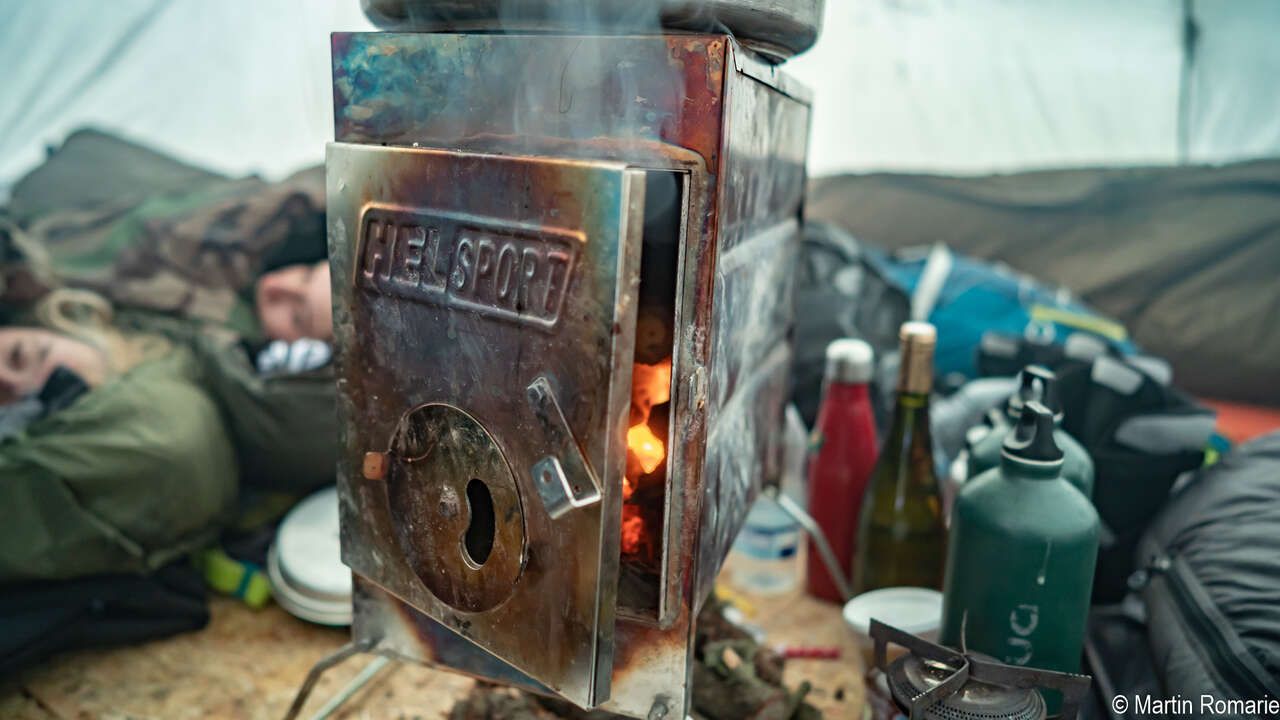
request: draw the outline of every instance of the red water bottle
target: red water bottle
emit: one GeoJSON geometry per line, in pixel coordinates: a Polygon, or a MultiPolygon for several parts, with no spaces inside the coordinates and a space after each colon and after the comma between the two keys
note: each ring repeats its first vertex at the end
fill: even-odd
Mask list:
{"type": "MultiPolygon", "coordinates": [[[[869,384],[873,370],[873,349],[865,341],[853,339],[838,339],[827,347],[824,393],[810,443],[808,470],[808,510],[826,536],[847,578],[852,578],[858,520],[865,489],[878,455],[878,441],[871,404],[869,384]]],[[[826,600],[843,603],[843,598],[811,538],[808,550],[807,588],[810,594],[826,600]]]]}

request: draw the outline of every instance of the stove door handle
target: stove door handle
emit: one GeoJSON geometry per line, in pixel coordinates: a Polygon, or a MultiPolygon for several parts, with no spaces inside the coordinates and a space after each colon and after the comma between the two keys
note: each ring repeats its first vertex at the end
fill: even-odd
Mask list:
{"type": "Polygon", "coordinates": [[[599,479],[582,450],[567,421],[548,379],[540,374],[527,388],[527,398],[550,441],[550,446],[560,449],[560,453],[546,456],[536,462],[531,469],[534,484],[550,516],[554,520],[575,509],[591,505],[601,501],[602,489],[599,479]]]}

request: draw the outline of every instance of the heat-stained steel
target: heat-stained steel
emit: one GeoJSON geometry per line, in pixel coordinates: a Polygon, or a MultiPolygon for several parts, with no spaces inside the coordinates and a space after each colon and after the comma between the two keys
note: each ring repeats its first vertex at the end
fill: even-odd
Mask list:
{"type": "Polygon", "coordinates": [[[329,221],[343,451],[339,472],[344,559],[357,575],[354,635],[383,653],[515,684],[635,717],[681,717],[688,705],[694,619],[763,479],[774,472],[791,353],[792,271],[798,242],[809,109],[805,93],[724,35],[606,36],[360,33],[333,36],[336,142],[328,154],[329,221]],[[652,615],[619,606],[620,521],[635,330],[640,241],[647,171],[675,173],[682,202],[676,289],[660,581],[652,615]]]}

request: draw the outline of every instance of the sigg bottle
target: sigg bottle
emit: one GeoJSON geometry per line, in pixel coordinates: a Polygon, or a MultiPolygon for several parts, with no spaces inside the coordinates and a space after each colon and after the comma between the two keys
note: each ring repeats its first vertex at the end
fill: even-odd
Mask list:
{"type": "MultiPolygon", "coordinates": [[[[871,405],[869,383],[872,378],[874,353],[870,345],[858,339],[838,339],[829,345],[826,352],[825,389],[811,440],[808,472],[809,512],[823,531],[846,577],[852,577],[858,519],[870,473],[876,461],[878,448],[876,429],[871,405]]],[[[842,603],[846,601],[833,581],[819,551],[810,539],[807,561],[807,588],[809,593],[824,600],[842,603]]]]}
{"type": "Polygon", "coordinates": [[[1036,401],[1047,407],[1054,415],[1054,441],[1064,454],[1063,476],[1087,497],[1092,498],[1094,483],[1094,467],[1088,452],[1062,428],[1063,415],[1055,373],[1042,366],[1030,364],[1019,373],[1018,387],[1005,404],[1010,423],[995,426],[985,434],[975,434],[968,444],[968,477],[972,478],[1000,464],[1004,440],[1027,402],[1036,401]]]}
{"type": "Polygon", "coordinates": [[[910,586],[940,588],[942,584],[946,539],[941,497],[933,457],[929,415],[929,395],[932,385],[932,367],[936,335],[934,326],[921,322],[907,322],[900,329],[900,362],[897,386],[897,398],[892,421],[868,485],[860,514],[855,563],[855,592],[859,593],[886,587],[910,586]]]}
{"type": "MultiPolygon", "coordinates": [[[[959,648],[963,626],[964,646],[1009,664],[1069,672],[1079,672],[1099,537],[1099,518],[1090,501],[1062,476],[1063,453],[1054,440],[1054,415],[1042,403],[1027,401],[1014,428],[1005,439],[1000,465],[963,484],[952,509],[940,642],[959,648]]],[[[1055,714],[1061,699],[1057,692],[1045,692],[1050,715],[1055,714]]]]}

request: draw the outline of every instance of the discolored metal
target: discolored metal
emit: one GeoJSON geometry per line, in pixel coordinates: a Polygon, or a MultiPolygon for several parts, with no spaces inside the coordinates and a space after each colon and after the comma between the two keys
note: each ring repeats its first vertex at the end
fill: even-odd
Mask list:
{"type": "Polygon", "coordinates": [[[659,701],[676,717],[689,706],[695,617],[761,483],[777,473],[778,436],[791,356],[792,272],[799,240],[809,108],[806,93],[724,35],[615,36],[359,33],[333,36],[336,143],[329,153],[329,224],[345,459],[340,471],[344,559],[358,576],[354,636],[375,642],[377,651],[543,692],[632,717],[645,717],[659,701]],[[388,481],[369,481],[359,472],[364,452],[383,451],[403,413],[425,403],[447,403],[469,414],[490,434],[512,470],[525,518],[526,563],[510,598],[489,610],[466,614],[439,600],[416,575],[399,544],[389,510],[388,481]],[[636,232],[643,209],[643,173],[651,169],[677,175],[682,199],[672,356],[672,383],[658,615],[615,619],[622,481],[635,340],[636,232]],[[459,245],[443,241],[469,228],[495,236],[538,237],[541,248],[578,248],[566,286],[538,275],[522,302],[501,286],[450,285],[459,245]],[[383,264],[400,247],[410,248],[411,267],[383,264]],[[537,486],[545,470],[561,487],[537,486]],[[371,277],[359,273],[371,258],[377,267],[371,277]]]}
{"type": "Polygon", "coordinates": [[[541,425],[547,441],[547,451],[551,453],[534,464],[532,474],[537,491],[550,517],[554,520],[574,509],[588,507],[601,499],[601,481],[583,453],[579,442],[565,418],[564,412],[547,377],[540,376],[526,389],[530,404],[541,425]]]}
{"type": "Polygon", "coordinates": [[[327,151],[328,202],[339,404],[343,449],[339,472],[344,562],[410,605],[581,705],[597,705],[609,692],[619,548],[620,488],[604,487],[598,502],[553,519],[539,501],[531,471],[538,461],[565,446],[544,425],[526,397],[528,385],[543,377],[559,402],[576,450],[604,475],[620,475],[625,461],[625,422],[628,415],[638,243],[644,187],[623,164],[540,157],[517,157],[335,143],[327,151]],[[471,521],[465,490],[474,479],[483,483],[492,497],[497,524],[491,556],[483,563],[469,562],[459,543],[471,521]],[[389,450],[393,461],[386,481],[372,480],[361,473],[366,452],[389,450]]]}
{"type": "Polygon", "coordinates": [[[520,494],[513,474],[496,442],[472,416],[446,404],[429,404],[408,412],[397,427],[387,484],[390,515],[401,550],[416,575],[438,599],[459,610],[478,613],[496,607],[512,593],[522,568],[525,545],[524,516],[520,494]],[[467,547],[468,536],[482,511],[493,518],[493,531],[483,530],[491,546],[480,560],[467,547]],[[472,482],[484,484],[492,509],[476,508],[467,491],[472,482]]]}

